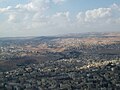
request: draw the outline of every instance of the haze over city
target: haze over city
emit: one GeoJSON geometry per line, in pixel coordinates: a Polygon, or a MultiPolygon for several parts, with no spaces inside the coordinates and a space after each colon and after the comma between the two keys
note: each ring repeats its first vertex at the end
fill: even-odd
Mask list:
{"type": "Polygon", "coordinates": [[[0,90],[120,90],[120,0],[0,0],[0,90]]]}
{"type": "Polygon", "coordinates": [[[101,32],[105,31],[106,32],[119,32],[120,30],[120,0],[0,0],[0,37],[13,37],[32,36],[40,36],[55,35],[71,33],[94,32],[101,32]]]}

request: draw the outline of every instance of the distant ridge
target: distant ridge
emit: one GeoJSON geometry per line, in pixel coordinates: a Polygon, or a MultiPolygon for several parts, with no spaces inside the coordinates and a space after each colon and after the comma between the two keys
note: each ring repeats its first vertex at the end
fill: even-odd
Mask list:
{"type": "Polygon", "coordinates": [[[22,40],[35,39],[35,40],[40,39],[47,39],[50,38],[48,39],[61,38],[79,38],[92,37],[101,37],[99,38],[103,37],[112,36],[110,37],[115,36],[120,36],[120,32],[89,32],[85,33],[72,33],[59,35],[47,36],[33,36],[19,37],[0,37],[0,40],[22,40]]]}

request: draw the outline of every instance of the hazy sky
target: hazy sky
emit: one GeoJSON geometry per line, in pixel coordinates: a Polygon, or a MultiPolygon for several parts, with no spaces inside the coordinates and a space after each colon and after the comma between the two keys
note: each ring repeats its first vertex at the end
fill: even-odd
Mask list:
{"type": "Polygon", "coordinates": [[[53,35],[70,33],[93,32],[112,31],[120,31],[120,0],[0,0],[0,37],[7,37],[26,36],[40,36],[53,35]]]}

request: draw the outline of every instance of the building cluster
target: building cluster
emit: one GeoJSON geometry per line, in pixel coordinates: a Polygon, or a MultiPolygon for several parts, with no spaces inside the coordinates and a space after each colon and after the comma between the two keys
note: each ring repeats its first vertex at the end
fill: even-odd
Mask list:
{"type": "Polygon", "coordinates": [[[114,37],[95,34],[95,37],[93,33],[93,35],[94,36],[87,34],[84,36],[77,36],[76,38],[76,35],[72,37],[39,37],[28,39],[11,39],[13,40],[5,39],[0,39],[0,90],[120,90],[120,40],[118,35],[118,37],[114,36],[114,37]]]}
{"type": "Polygon", "coordinates": [[[21,66],[17,69],[5,72],[0,72],[0,90],[119,90],[120,86],[120,76],[119,78],[120,72],[120,64],[118,60],[118,63],[113,63],[111,62],[106,65],[96,67],[92,67],[85,69],[81,69],[79,70],[74,67],[74,64],[72,67],[72,65],[73,62],[65,60],[63,61],[65,62],[61,61],[58,63],[62,62],[64,64],[62,65],[57,65],[57,62],[52,64],[52,62],[47,63],[43,64],[43,63],[38,65],[34,64],[26,66],[21,66]],[[71,67],[73,68],[70,68],[71,67]]]}

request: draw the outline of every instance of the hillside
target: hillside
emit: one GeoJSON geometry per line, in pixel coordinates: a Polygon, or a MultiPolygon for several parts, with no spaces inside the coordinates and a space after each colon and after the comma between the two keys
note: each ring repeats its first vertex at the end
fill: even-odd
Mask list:
{"type": "Polygon", "coordinates": [[[120,33],[85,33],[83,34],[72,34],[61,36],[37,37],[15,38],[1,38],[0,41],[0,90],[91,90],[95,89],[102,90],[119,90],[120,86],[120,80],[119,76],[120,72],[119,73],[120,65],[120,33]]]}

